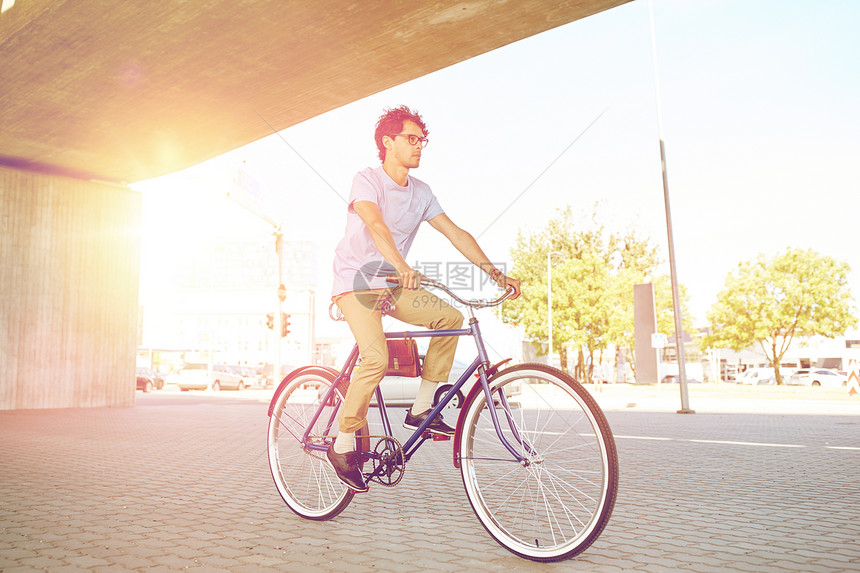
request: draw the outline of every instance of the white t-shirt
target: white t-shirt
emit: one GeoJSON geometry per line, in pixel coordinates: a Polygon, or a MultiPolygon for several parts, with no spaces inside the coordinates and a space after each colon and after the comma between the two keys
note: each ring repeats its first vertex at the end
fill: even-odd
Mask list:
{"type": "Polygon", "coordinates": [[[353,208],[356,201],[369,201],[377,205],[390,232],[398,250],[405,259],[416,235],[421,222],[429,220],[444,212],[428,184],[408,175],[407,185],[403,187],[394,182],[381,166],[374,168],[367,168],[356,174],[350,194],[345,235],[336,248],[333,268],[334,274],[333,296],[357,290],[386,288],[393,286],[385,280],[385,275],[394,273],[394,269],[378,251],[365,224],[353,208]]]}

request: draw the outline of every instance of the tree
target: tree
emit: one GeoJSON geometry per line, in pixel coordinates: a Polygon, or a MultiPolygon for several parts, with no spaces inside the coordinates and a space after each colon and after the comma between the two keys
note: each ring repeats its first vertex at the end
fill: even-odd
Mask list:
{"type": "Polygon", "coordinates": [[[562,368],[566,370],[568,361],[567,348],[586,328],[583,321],[595,320],[593,314],[586,315],[585,302],[589,291],[595,292],[595,280],[587,269],[600,276],[607,262],[602,254],[603,228],[593,220],[591,225],[580,229],[569,207],[559,213],[559,217],[551,220],[542,232],[528,236],[518,233],[516,244],[512,250],[513,264],[512,273],[523,283],[523,297],[505,304],[501,312],[506,321],[522,326],[527,340],[541,344],[548,344],[548,285],[547,258],[553,267],[553,348],[559,351],[562,368]]]}
{"type": "Polygon", "coordinates": [[[598,252],[586,250],[581,253],[579,257],[565,260],[553,274],[553,295],[554,338],[559,339],[559,349],[566,352],[568,344],[573,343],[577,346],[577,356],[575,374],[579,379],[590,379],[593,373],[594,353],[605,350],[609,342],[608,336],[609,324],[609,308],[611,301],[607,287],[610,281],[608,265],[598,252]]]}
{"type": "MultiPolygon", "coordinates": [[[[653,277],[659,262],[656,247],[631,229],[609,233],[599,219],[596,205],[589,220],[577,220],[569,207],[559,211],[541,232],[528,236],[520,233],[512,253],[513,265],[512,274],[523,282],[523,296],[506,304],[501,312],[505,320],[522,326],[527,339],[543,346],[546,353],[548,328],[547,257],[551,254],[553,303],[553,348],[558,350],[563,370],[568,368],[568,350],[576,350],[575,376],[581,379],[590,379],[595,361],[601,362],[604,350],[611,344],[633,348],[633,284],[654,281],[658,302],[666,292],[671,299],[668,277],[653,277]]],[[[672,323],[671,302],[665,308],[658,305],[658,324],[672,323]]]]}
{"type": "Polygon", "coordinates": [[[739,263],[738,268],[727,276],[725,285],[708,315],[710,333],[702,340],[705,348],[727,347],[737,351],[759,344],[774,369],[777,384],[783,383],[779,365],[794,338],[816,336],[833,337],[843,335],[846,329],[857,323],[852,313],[852,300],[847,277],[850,269],[847,264],[819,254],[811,250],[789,249],[768,261],[762,254],[754,260],[739,263]]]}

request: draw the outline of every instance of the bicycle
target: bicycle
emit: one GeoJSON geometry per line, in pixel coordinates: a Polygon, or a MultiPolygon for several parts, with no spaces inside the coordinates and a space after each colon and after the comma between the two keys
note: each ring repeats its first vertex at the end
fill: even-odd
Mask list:
{"type": "MultiPolygon", "coordinates": [[[[362,453],[362,471],[368,484],[396,485],[401,480],[406,464],[426,440],[439,438],[425,429],[475,373],[477,378],[462,403],[453,440],[453,464],[460,469],[467,497],[477,517],[490,536],[512,553],[532,561],[551,562],[571,558],[588,548],[603,531],[612,513],[617,493],[619,471],[615,442],[604,414],[589,393],[577,381],[560,370],[541,364],[520,364],[499,369],[491,366],[474,310],[499,305],[510,295],[509,291],[494,301],[462,299],[441,283],[424,278],[422,285],[442,290],[469,309],[468,329],[386,332],[386,338],[413,338],[443,336],[472,336],[478,349],[476,358],[403,445],[393,437],[391,422],[380,387],[374,390],[384,435],[370,437],[367,426],[357,433],[358,450],[362,453]],[[371,448],[371,438],[379,441],[371,448]]],[[[324,366],[304,366],[287,375],[274,393],[268,411],[268,461],[278,492],[291,510],[307,520],[329,520],[340,514],[352,500],[355,493],[340,483],[324,456],[336,433],[337,414],[359,354],[355,346],[340,371],[324,366]]]]}

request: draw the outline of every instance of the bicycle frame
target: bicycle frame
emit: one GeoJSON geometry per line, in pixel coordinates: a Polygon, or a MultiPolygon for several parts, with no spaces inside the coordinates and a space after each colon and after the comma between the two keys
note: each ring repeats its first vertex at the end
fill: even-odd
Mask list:
{"type": "MultiPolygon", "coordinates": [[[[490,364],[477,319],[473,315],[469,321],[469,328],[449,330],[426,330],[391,332],[385,333],[386,338],[429,338],[447,336],[471,336],[476,344],[478,355],[452,387],[432,410],[425,420],[402,446],[405,459],[407,462],[427,438],[424,434],[432,420],[445,408],[450,401],[477,370],[479,379],[474,383],[481,385],[488,404],[495,404],[486,374],[490,364]]],[[[323,406],[333,398],[334,393],[343,381],[349,380],[358,360],[359,352],[356,344],[347,359],[344,366],[322,398],[321,404],[300,440],[306,449],[325,452],[328,446],[324,444],[309,443],[308,439],[310,430],[318,420],[323,410],[323,406]]],[[[504,435],[496,408],[489,407],[490,415],[497,435],[504,446],[511,454],[516,462],[527,465],[527,461],[504,435]]],[[[513,425],[509,405],[503,391],[499,391],[499,401],[517,444],[528,452],[532,452],[531,448],[521,437],[513,425]]],[[[377,386],[375,392],[385,435],[393,435],[390,421],[381,388],[377,386]]],[[[333,413],[326,426],[329,435],[336,421],[333,413]]],[[[362,452],[370,457],[374,457],[374,452],[362,452]]]]}

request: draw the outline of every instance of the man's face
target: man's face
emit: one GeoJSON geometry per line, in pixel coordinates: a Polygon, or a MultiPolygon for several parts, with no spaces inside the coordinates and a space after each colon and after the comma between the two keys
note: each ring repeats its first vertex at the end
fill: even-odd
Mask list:
{"type": "Polygon", "coordinates": [[[417,168],[419,166],[422,152],[422,145],[419,141],[414,145],[410,145],[408,135],[415,135],[420,138],[425,136],[420,127],[414,122],[408,120],[404,122],[400,135],[390,137],[390,147],[387,145],[386,162],[392,161],[409,169],[417,168]]]}

